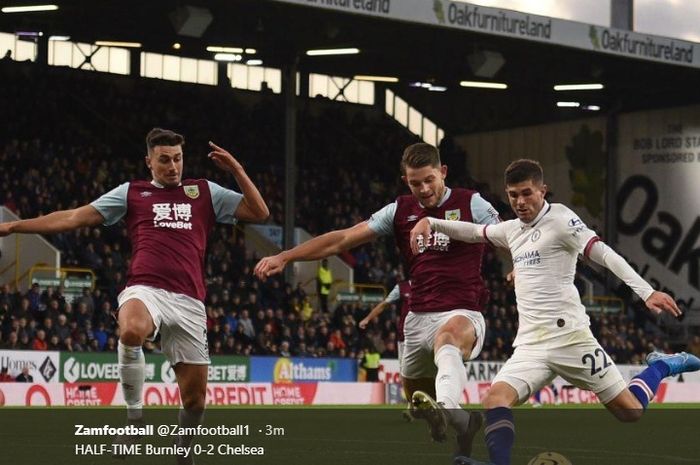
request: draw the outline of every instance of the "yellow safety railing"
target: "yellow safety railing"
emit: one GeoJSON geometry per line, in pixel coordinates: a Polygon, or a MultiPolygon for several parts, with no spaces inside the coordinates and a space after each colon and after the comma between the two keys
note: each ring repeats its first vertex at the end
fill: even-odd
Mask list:
{"type": "Polygon", "coordinates": [[[614,309],[617,313],[617,311],[622,312],[625,310],[625,304],[624,300],[618,297],[610,296],[594,296],[590,297],[585,297],[582,299],[585,306],[589,308],[599,308],[603,312],[607,312],[607,309],[614,309]]]}
{"type": "Polygon", "coordinates": [[[59,279],[62,286],[70,274],[77,274],[90,275],[90,280],[91,282],[90,289],[94,291],[96,283],[96,275],[92,269],[72,267],[63,267],[59,268],[42,265],[37,265],[30,268],[28,272],[29,276],[29,281],[32,282],[34,278],[34,273],[41,271],[56,272],[58,276],[55,278],[59,279]]]}
{"type": "MultiPolygon", "coordinates": [[[[336,296],[341,290],[345,289],[350,293],[359,295],[362,302],[362,296],[366,294],[370,294],[372,290],[381,291],[382,299],[386,297],[387,293],[386,286],[379,284],[359,284],[355,283],[351,285],[348,281],[337,280],[339,281],[334,282],[332,289],[336,291],[334,294],[336,296]]],[[[377,295],[380,292],[376,292],[377,295]]]]}

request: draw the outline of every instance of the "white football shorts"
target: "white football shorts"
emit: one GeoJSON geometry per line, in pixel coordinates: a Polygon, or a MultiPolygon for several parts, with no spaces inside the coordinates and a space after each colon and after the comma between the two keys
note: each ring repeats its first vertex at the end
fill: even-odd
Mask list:
{"type": "Polygon", "coordinates": [[[436,377],[437,369],[434,360],[434,347],[435,337],[440,327],[453,317],[462,316],[471,322],[475,329],[476,337],[476,343],[468,359],[472,360],[478,356],[483,346],[485,330],[485,323],[482,313],[464,309],[456,309],[451,311],[439,312],[409,312],[404,322],[404,342],[400,366],[402,376],[409,379],[426,378],[436,377]]]}
{"type": "Polygon", "coordinates": [[[173,366],[180,362],[189,364],[206,365],[210,364],[207,336],[205,307],[202,302],[189,296],[143,285],[134,285],[126,288],[119,294],[118,299],[119,309],[127,300],[138,299],[145,305],[153,320],[156,328],[154,332],[148,339],[153,340],[161,332],[161,350],[168,360],[173,366]]]}
{"type": "Polygon", "coordinates": [[[558,375],[577,387],[594,392],[603,404],[612,400],[626,388],[626,382],[610,357],[600,345],[588,327],[539,343],[519,345],[495,377],[492,383],[505,382],[517,391],[520,403],[524,402],[532,395],[548,384],[558,375]]]}

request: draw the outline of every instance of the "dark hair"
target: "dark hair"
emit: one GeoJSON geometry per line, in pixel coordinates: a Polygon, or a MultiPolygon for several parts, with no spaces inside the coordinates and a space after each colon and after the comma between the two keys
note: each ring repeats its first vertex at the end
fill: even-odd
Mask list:
{"type": "Polygon", "coordinates": [[[421,168],[425,166],[429,166],[437,168],[441,165],[440,155],[437,148],[427,143],[416,143],[407,147],[404,151],[401,162],[401,173],[405,176],[406,167],[417,168],[421,168]]]}
{"type": "Polygon", "coordinates": [[[185,141],[183,136],[170,130],[159,128],[153,128],[147,133],[146,139],[147,149],[149,153],[157,146],[173,146],[184,145],[185,141]]]}
{"type": "Polygon", "coordinates": [[[523,182],[530,180],[537,184],[541,184],[543,181],[543,171],[539,162],[531,159],[519,159],[509,164],[505,171],[504,178],[505,184],[506,186],[523,182]]]}

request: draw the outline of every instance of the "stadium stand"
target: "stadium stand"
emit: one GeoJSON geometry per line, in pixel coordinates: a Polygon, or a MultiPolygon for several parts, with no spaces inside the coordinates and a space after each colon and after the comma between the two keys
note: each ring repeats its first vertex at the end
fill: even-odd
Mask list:
{"type": "MultiPolygon", "coordinates": [[[[227,186],[232,183],[210,167],[201,151],[210,137],[238,154],[254,176],[271,210],[270,222],[283,224],[282,115],[280,97],[195,85],[100,74],[5,60],[0,65],[6,83],[0,91],[0,106],[9,114],[17,115],[0,128],[0,163],[5,168],[0,175],[0,203],[24,218],[87,203],[126,180],[145,176],[140,139],[154,125],[177,128],[186,135],[187,177],[206,177],[227,186]]],[[[206,304],[211,354],[327,356],[362,358],[364,343],[370,340],[384,357],[396,357],[396,306],[360,332],[356,324],[370,309],[359,304],[343,303],[327,314],[314,307],[300,285],[273,278],[262,284],[250,273],[257,259],[246,249],[242,230],[218,226],[210,240],[206,268],[208,291],[206,304]]],[[[394,198],[403,188],[396,170],[400,149],[415,138],[391,120],[350,105],[312,99],[305,102],[300,119],[297,224],[316,234],[357,223],[394,198]]],[[[69,351],[114,351],[119,332],[111,315],[119,290],[123,288],[130,252],[125,226],[86,229],[48,238],[62,251],[63,265],[91,268],[97,273],[97,288],[70,302],[60,288],[34,286],[24,295],[6,285],[0,290],[0,347],[10,349],[55,349],[69,351]]],[[[628,305],[628,313],[592,315],[593,331],[617,363],[640,363],[652,346],[671,350],[660,343],[658,329],[628,305]]],[[[504,285],[501,263],[491,250],[484,261],[484,275],[492,294],[487,314],[488,338],[480,358],[484,360],[505,360],[512,351],[511,344],[517,328],[514,293],[504,285]]],[[[388,290],[405,275],[392,243],[380,242],[370,247],[361,247],[345,258],[355,267],[355,282],[381,284],[388,290]]],[[[510,209],[484,185],[456,169],[450,172],[449,184],[476,187],[507,217],[510,209]]],[[[447,163],[460,157],[447,138],[440,148],[447,163]]],[[[158,344],[147,343],[146,351],[158,351],[158,344]]]]}

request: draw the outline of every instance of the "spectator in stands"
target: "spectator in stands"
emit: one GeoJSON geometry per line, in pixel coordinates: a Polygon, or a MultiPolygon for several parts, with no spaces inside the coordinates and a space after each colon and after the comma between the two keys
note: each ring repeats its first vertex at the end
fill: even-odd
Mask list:
{"type": "Polygon", "coordinates": [[[22,348],[19,343],[18,336],[16,331],[11,331],[13,332],[10,332],[6,342],[2,345],[3,349],[12,350],[19,350],[22,348]]]}
{"type": "Polygon", "coordinates": [[[3,366],[0,370],[0,382],[12,382],[16,380],[8,373],[8,368],[7,366],[3,366]]]}
{"type": "Polygon", "coordinates": [[[241,311],[241,315],[238,322],[238,325],[240,329],[239,333],[241,333],[250,340],[254,340],[256,332],[252,321],[249,316],[250,314],[248,309],[244,309],[241,311]]]}
{"type": "Polygon", "coordinates": [[[65,338],[69,336],[71,332],[69,325],[67,323],[67,316],[64,314],[59,314],[57,322],[54,331],[58,336],[61,341],[65,340],[65,338]]]}
{"type": "Polygon", "coordinates": [[[328,259],[323,259],[318,267],[316,280],[317,288],[317,293],[319,297],[321,311],[328,313],[329,310],[328,305],[328,300],[333,282],[333,276],[328,264],[328,259]]]}
{"type": "Polygon", "coordinates": [[[39,329],[36,333],[34,340],[33,339],[31,348],[34,350],[44,350],[42,351],[48,350],[48,344],[46,340],[46,334],[43,329],[39,329]]]}
{"type": "Polygon", "coordinates": [[[49,341],[47,346],[47,350],[57,351],[61,350],[62,346],[60,342],[59,337],[55,334],[54,334],[50,336],[49,341]]]}
{"type": "Polygon", "coordinates": [[[29,372],[29,367],[25,365],[22,369],[20,374],[15,378],[15,381],[20,382],[34,382],[33,377],[29,372]]]}
{"type": "Polygon", "coordinates": [[[20,333],[19,342],[19,348],[22,350],[28,350],[32,348],[30,338],[27,332],[22,332],[20,333]]]}

